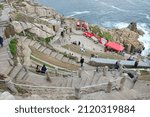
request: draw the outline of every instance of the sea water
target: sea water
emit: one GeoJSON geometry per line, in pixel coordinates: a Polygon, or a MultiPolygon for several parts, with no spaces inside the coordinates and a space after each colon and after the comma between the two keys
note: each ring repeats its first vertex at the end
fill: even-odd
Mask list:
{"type": "Polygon", "coordinates": [[[133,22],[131,21],[137,22],[138,28],[142,29],[145,33],[145,35],[144,36],[140,36],[139,40],[144,43],[145,49],[142,53],[142,55],[146,56],[147,55],[150,53],[150,0],[36,0],[39,2],[44,5],[46,5],[53,8],[58,12],[68,17],[73,17],[85,20],[90,23],[93,24],[97,24],[102,26],[106,28],[121,28],[126,27],[130,24],[128,23],[133,22]]]}

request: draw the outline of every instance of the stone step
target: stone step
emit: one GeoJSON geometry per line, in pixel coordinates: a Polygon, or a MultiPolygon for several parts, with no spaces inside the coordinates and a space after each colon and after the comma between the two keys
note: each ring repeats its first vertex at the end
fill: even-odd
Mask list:
{"type": "Polygon", "coordinates": [[[92,82],[92,77],[88,77],[86,81],[85,86],[90,86],[92,82]]]}
{"type": "Polygon", "coordinates": [[[87,81],[87,80],[86,76],[85,78],[82,78],[80,82],[80,87],[84,87],[87,81]]]}
{"type": "Polygon", "coordinates": [[[96,93],[98,92],[94,93],[92,94],[94,95],[89,94],[83,95],[81,95],[81,100],[95,100],[95,96],[96,98],[96,99],[100,100],[104,100],[103,99],[101,95],[102,95],[101,92],[96,93]]]}
{"type": "Polygon", "coordinates": [[[58,53],[53,51],[50,55],[51,56],[55,58],[58,53]]]}
{"type": "Polygon", "coordinates": [[[4,73],[8,75],[10,71],[11,71],[13,67],[11,66],[9,66],[5,71],[4,73]]]}
{"type": "Polygon", "coordinates": [[[23,67],[17,76],[16,79],[18,80],[22,80],[23,78],[26,73],[26,71],[24,69],[23,67]]]}
{"type": "Polygon", "coordinates": [[[121,91],[120,94],[128,100],[132,99],[133,97],[129,94],[129,90],[128,92],[121,91]]]}
{"type": "Polygon", "coordinates": [[[69,59],[68,63],[73,64],[73,60],[71,59],[69,59]]]}
{"type": "Polygon", "coordinates": [[[28,45],[30,44],[32,40],[28,39],[27,39],[23,42],[28,45]]]}
{"type": "Polygon", "coordinates": [[[111,97],[112,95],[114,99],[117,100],[127,100],[128,98],[123,96],[120,92],[116,91],[115,91],[111,93],[111,97]]]}
{"type": "Polygon", "coordinates": [[[64,55],[62,54],[57,54],[56,59],[61,60],[62,60],[62,59],[64,55]]]}
{"type": "Polygon", "coordinates": [[[19,37],[18,35],[18,38],[22,38],[21,39],[23,43],[26,39],[27,41],[27,37],[19,37]]]}
{"type": "Polygon", "coordinates": [[[36,43],[32,46],[37,49],[40,48],[41,44],[37,42],[38,43],[36,43]]]}
{"type": "Polygon", "coordinates": [[[42,52],[45,54],[50,55],[52,51],[53,50],[51,50],[47,48],[42,52]]]}
{"type": "Polygon", "coordinates": [[[31,83],[35,85],[42,86],[44,85],[47,86],[49,85],[49,82],[47,82],[46,77],[45,75],[36,74],[31,72],[29,72],[28,75],[29,76],[25,79],[26,81],[31,83]]]}
{"type": "Polygon", "coordinates": [[[0,62],[0,72],[3,73],[7,70],[10,66],[8,62],[9,61],[4,61],[0,62]]]}
{"type": "Polygon", "coordinates": [[[102,92],[103,93],[98,96],[99,97],[103,98],[101,99],[104,100],[114,100],[114,97],[110,94],[112,93],[108,93],[102,92]]]}
{"type": "Polygon", "coordinates": [[[32,40],[30,44],[29,45],[29,46],[33,46],[36,42],[37,41],[32,40]]]}
{"type": "Polygon", "coordinates": [[[6,59],[6,61],[9,57],[8,53],[3,53],[5,54],[0,54],[0,61],[2,59],[6,59]]]}
{"type": "Polygon", "coordinates": [[[63,81],[61,87],[66,87],[67,85],[67,79],[65,78],[63,78],[63,81]]]}
{"type": "Polygon", "coordinates": [[[18,65],[20,66],[15,66],[15,67],[12,72],[11,72],[9,76],[10,76],[13,80],[20,71],[22,67],[23,66],[18,65]]]}
{"type": "Polygon", "coordinates": [[[62,82],[63,82],[62,78],[59,78],[56,83],[55,85],[58,87],[62,86],[62,82]]]}
{"type": "Polygon", "coordinates": [[[47,47],[41,46],[38,50],[41,52],[43,52],[46,48],[47,47]]]}
{"type": "Polygon", "coordinates": [[[75,60],[69,59],[68,63],[76,65],[80,65],[74,61],[75,60]]]}
{"type": "Polygon", "coordinates": [[[62,58],[62,62],[67,62],[68,64],[69,58],[65,57],[64,57],[62,58]]]}
{"type": "Polygon", "coordinates": [[[93,78],[92,85],[93,85],[97,84],[99,79],[99,75],[95,75],[94,80],[93,78]]]}
{"type": "Polygon", "coordinates": [[[79,83],[79,78],[73,77],[72,86],[72,87],[76,87],[79,83]]]}
{"type": "Polygon", "coordinates": [[[68,78],[67,82],[67,86],[65,87],[72,87],[73,78],[72,80],[72,78],[68,78]]]}

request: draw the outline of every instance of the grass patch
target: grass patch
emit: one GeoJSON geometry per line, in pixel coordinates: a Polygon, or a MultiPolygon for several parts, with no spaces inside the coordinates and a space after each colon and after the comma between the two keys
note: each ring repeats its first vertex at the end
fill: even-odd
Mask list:
{"type": "Polygon", "coordinates": [[[53,40],[54,36],[50,37],[48,37],[44,39],[46,44],[49,44],[50,41],[53,40]]]}
{"type": "Polygon", "coordinates": [[[55,69],[56,68],[52,66],[41,61],[31,56],[30,58],[34,61],[38,62],[40,64],[45,64],[47,67],[51,69],[55,69]]]}
{"type": "Polygon", "coordinates": [[[139,71],[141,72],[141,75],[150,75],[150,73],[147,71],[143,70],[139,71]]]}
{"type": "Polygon", "coordinates": [[[0,10],[3,10],[4,8],[3,4],[0,4],[0,10]]]}
{"type": "Polygon", "coordinates": [[[36,48],[30,47],[31,51],[32,51],[32,55],[38,59],[40,59],[40,61],[44,62],[53,66],[54,64],[54,68],[56,65],[59,69],[60,68],[68,70],[76,70],[79,68],[77,67],[79,66],[75,65],[69,63],[63,62],[54,58],[50,56],[40,52],[35,49],[36,48]]]}
{"type": "Polygon", "coordinates": [[[84,53],[83,51],[83,54],[82,53],[80,50],[80,47],[76,45],[70,44],[72,45],[68,45],[68,44],[64,46],[62,46],[62,47],[68,50],[72,50],[70,51],[80,54],[85,55],[83,56],[91,57],[91,54],[95,54],[97,53],[87,50],[86,49],[84,53]]]}
{"type": "Polygon", "coordinates": [[[21,94],[25,94],[29,92],[24,89],[18,86],[16,86],[17,91],[21,94]]]}
{"type": "Polygon", "coordinates": [[[92,33],[96,34],[100,37],[102,37],[109,41],[112,41],[113,40],[111,34],[108,32],[106,32],[101,29],[100,28],[100,27],[96,25],[94,26],[90,26],[89,28],[92,33]]]}
{"type": "Polygon", "coordinates": [[[123,59],[123,56],[117,54],[111,53],[100,53],[99,52],[98,57],[102,58],[113,59],[123,59]]]}
{"type": "Polygon", "coordinates": [[[17,53],[17,40],[16,39],[12,39],[9,44],[10,51],[13,56],[16,57],[17,53]]]}
{"type": "MultiPolygon", "coordinates": [[[[42,65],[45,64],[46,66],[47,67],[51,70],[55,70],[55,67],[50,65],[51,64],[46,64],[46,63],[39,60],[31,56],[30,58],[34,61],[42,65]]],[[[71,72],[69,70],[65,70],[65,69],[58,68],[58,70],[65,72],[71,72]]]]}
{"type": "MultiPolygon", "coordinates": [[[[115,59],[123,59],[123,56],[117,54],[111,53],[105,53],[101,52],[97,53],[87,50],[83,53],[84,56],[91,57],[91,55],[96,54],[94,55],[98,55],[96,56],[102,58],[115,59]]],[[[80,50],[80,47],[72,44],[71,45],[67,45],[63,46],[65,49],[69,50],[69,49],[74,52],[80,54],[82,54],[80,50]]]]}

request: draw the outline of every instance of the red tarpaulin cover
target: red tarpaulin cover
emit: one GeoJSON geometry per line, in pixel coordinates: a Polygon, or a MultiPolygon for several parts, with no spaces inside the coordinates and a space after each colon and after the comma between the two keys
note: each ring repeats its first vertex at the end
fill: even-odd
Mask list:
{"type": "Polygon", "coordinates": [[[124,49],[124,47],[123,46],[118,44],[114,42],[108,42],[104,45],[118,51],[123,51],[124,49]]]}
{"type": "Polygon", "coordinates": [[[90,38],[95,35],[89,32],[85,32],[82,34],[90,38]]]}

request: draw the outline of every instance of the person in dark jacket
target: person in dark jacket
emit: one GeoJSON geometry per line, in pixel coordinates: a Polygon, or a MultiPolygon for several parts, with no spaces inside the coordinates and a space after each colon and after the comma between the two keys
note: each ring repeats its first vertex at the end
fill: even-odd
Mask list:
{"type": "Polygon", "coordinates": [[[120,62],[120,60],[116,61],[115,65],[115,69],[119,69],[121,65],[120,62]]]}
{"type": "Polygon", "coordinates": [[[139,63],[138,59],[136,62],[135,60],[134,67],[135,68],[137,68],[139,63]]]}
{"type": "Polygon", "coordinates": [[[47,69],[45,65],[43,65],[41,69],[41,73],[46,73],[47,69]]]}
{"type": "Polygon", "coordinates": [[[3,46],[3,39],[0,35],[0,44],[2,48],[3,46]]]}
{"type": "Polygon", "coordinates": [[[80,62],[82,68],[83,66],[84,60],[85,59],[81,57],[80,62]]]}

